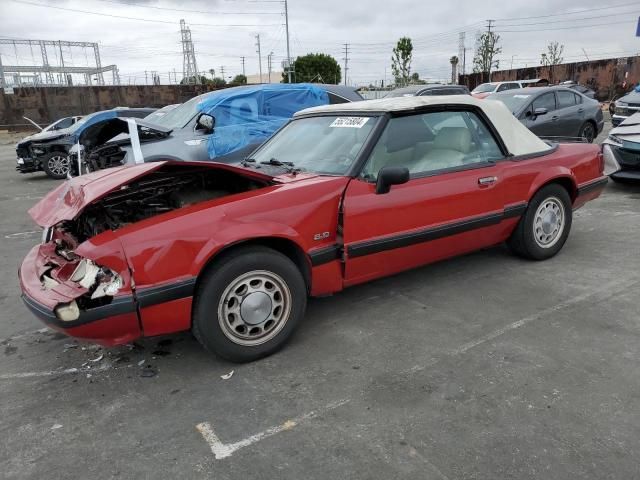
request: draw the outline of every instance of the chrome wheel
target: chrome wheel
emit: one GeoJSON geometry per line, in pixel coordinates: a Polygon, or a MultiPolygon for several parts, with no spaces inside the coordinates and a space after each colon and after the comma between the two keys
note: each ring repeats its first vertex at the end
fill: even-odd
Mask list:
{"type": "Polygon", "coordinates": [[[565,211],[563,203],[557,197],[549,197],[542,202],[536,211],[533,224],[534,238],[537,245],[542,248],[550,248],[554,246],[561,237],[565,223],[565,211]]]}
{"type": "Polygon", "coordinates": [[[272,272],[263,270],[257,270],[243,274],[232,281],[223,292],[218,307],[218,321],[223,332],[228,339],[237,344],[245,346],[253,346],[262,344],[272,339],[282,330],[290,316],[292,302],[290,289],[284,280],[278,275],[272,272]]]}
{"type": "Polygon", "coordinates": [[[69,171],[69,167],[70,161],[68,156],[58,155],[54,155],[48,159],[47,163],[48,169],[51,173],[57,176],[66,176],[69,171]]]}

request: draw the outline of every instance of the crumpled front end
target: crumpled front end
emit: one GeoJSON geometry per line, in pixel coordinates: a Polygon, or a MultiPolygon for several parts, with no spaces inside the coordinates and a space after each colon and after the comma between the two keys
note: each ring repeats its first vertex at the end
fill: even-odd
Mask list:
{"type": "Polygon", "coordinates": [[[22,298],[29,309],[49,326],[71,336],[85,339],[108,346],[127,343],[142,335],[132,289],[132,281],[127,264],[118,239],[113,235],[105,235],[99,250],[89,243],[79,245],[71,233],[65,230],[63,225],[45,229],[42,244],[35,246],[24,259],[19,271],[20,282],[23,293],[22,298]],[[101,251],[99,258],[88,258],[95,251],[101,251]]]}

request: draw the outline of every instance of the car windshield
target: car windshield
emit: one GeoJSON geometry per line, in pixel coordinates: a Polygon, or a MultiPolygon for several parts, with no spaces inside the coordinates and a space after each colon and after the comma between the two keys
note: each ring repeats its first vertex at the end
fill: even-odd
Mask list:
{"type": "Polygon", "coordinates": [[[497,85],[488,83],[484,83],[476,87],[472,92],[473,93],[484,93],[493,92],[497,85]]]}
{"type": "Polygon", "coordinates": [[[284,165],[307,172],[334,175],[342,175],[347,173],[354,162],[377,121],[377,117],[358,116],[354,117],[344,116],[323,116],[293,120],[262,147],[252,155],[252,159],[257,163],[284,165]]]}
{"type": "Polygon", "coordinates": [[[398,88],[391,91],[384,96],[384,98],[406,97],[409,96],[416,96],[419,91],[426,87],[422,86],[410,86],[408,87],[398,88]]]}
{"type": "Polygon", "coordinates": [[[154,118],[152,121],[156,124],[171,129],[180,129],[186,126],[198,112],[197,106],[203,100],[199,95],[169,111],[164,115],[158,118],[154,118]]]}
{"type": "Polygon", "coordinates": [[[505,104],[510,111],[515,114],[521,110],[523,106],[531,100],[532,96],[529,94],[507,92],[503,93],[499,93],[490,95],[485,100],[496,100],[500,101],[505,104]]]}

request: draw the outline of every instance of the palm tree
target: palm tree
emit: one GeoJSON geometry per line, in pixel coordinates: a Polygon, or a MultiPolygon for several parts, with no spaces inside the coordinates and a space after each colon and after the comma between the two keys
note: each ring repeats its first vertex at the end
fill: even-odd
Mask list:
{"type": "Polygon", "coordinates": [[[215,74],[215,69],[211,68],[210,70],[209,68],[209,72],[211,75],[213,81],[215,74]]]}
{"type": "Polygon", "coordinates": [[[452,67],[451,76],[451,83],[453,84],[457,84],[457,66],[459,62],[459,60],[457,56],[453,56],[449,59],[452,67]]]}

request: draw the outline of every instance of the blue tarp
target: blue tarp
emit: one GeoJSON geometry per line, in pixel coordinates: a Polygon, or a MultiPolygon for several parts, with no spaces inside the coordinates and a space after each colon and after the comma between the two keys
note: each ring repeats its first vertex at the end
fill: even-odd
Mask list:
{"type": "Polygon", "coordinates": [[[231,153],[250,144],[262,143],[293,116],[298,111],[310,107],[329,104],[327,91],[312,84],[270,84],[251,87],[235,88],[220,91],[210,95],[198,105],[198,110],[215,117],[214,133],[208,139],[208,154],[211,159],[231,153]]]}

